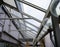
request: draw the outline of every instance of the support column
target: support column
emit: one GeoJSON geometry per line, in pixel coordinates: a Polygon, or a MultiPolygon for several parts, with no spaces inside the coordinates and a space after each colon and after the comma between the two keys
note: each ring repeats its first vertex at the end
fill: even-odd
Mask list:
{"type": "Polygon", "coordinates": [[[60,47],[60,31],[59,24],[59,20],[56,16],[55,18],[52,14],[51,18],[52,16],[52,24],[54,32],[55,43],[55,47],[60,47]]]}

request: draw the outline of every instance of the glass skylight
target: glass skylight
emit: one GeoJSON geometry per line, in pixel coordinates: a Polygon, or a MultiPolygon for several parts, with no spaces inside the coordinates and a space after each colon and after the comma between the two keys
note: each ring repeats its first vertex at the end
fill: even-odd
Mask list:
{"type": "Polygon", "coordinates": [[[47,10],[48,7],[51,1],[52,0],[25,0],[27,1],[38,6],[43,8],[47,10]]]}
{"type": "Polygon", "coordinates": [[[38,27],[40,27],[40,24],[42,24],[32,19],[27,19],[29,20],[25,20],[27,21],[38,27]]]}
{"type": "MultiPolygon", "coordinates": [[[[23,31],[23,35],[27,36],[27,38],[35,38],[37,34],[37,32],[38,32],[42,21],[46,13],[31,7],[32,7],[18,1],[18,3],[20,3],[21,6],[17,8],[20,8],[19,10],[22,8],[22,10],[23,12],[31,16],[34,17],[33,19],[24,19],[24,20],[22,20],[21,19],[19,20],[20,23],[23,23],[19,25],[22,25],[22,27],[19,27],[22,28],[22,30],[24,29],[24,30],[31,30],[31,31],[23,31]],[[24,21],[27,21],[27,22],[24,22],[24,21]],[[38,21],[41,21],[41,22],[38,22],[38,21]],[[36,19],[34,19],[35,17],[36,19]],[[36,19],[38,19],[38,21],[36,19]],[[29,24],[30,22],[31,24],[29,24]],[[20,7],[22,7],[20,8],[20,7]],[[25,24],[23,25],[23,24],[25,24]],[[33,24],[31,25],[31,24],[33,24]],[[34,26],[34,25],[36,25],[34,26]],[[28,23],[27,23],[28,22],[28,23]]],[[[51,0],[24,0],[28,2],[29,2],[35,5],[36,5],[46,10],[48,9],[48,7],[51,1],[51,0]]],[[[11,14],[13,14],[19,18],[22,18],[22,16],[21,13],[16,11],[17,11],[10,8],[7,8],[10,11],[11,14]],[[12,10],[10,11],[10,9],[12,10]]],[[[14,0],[10,0],[8,1],[8,0],[4,0],[5,3],[10,4],[12,6],[16,7],[16,4],[15,4],[14,0]]],[[[40,37],[44,34],[44,31],[48,30],[46,28],[48,28],[48,27],[44,27],[40,35],[40,37]],[[43,30],[45,30],[43,31],[43,30]]],[[[30,18],[29,16],[23,15],[23,18],[30,18]]],[[[19,5],[18,5],[19,6],[19,5]]],[[[13,15],[12,15],[13,16],[13,15]]],[[[16,17],[15,17],[16,18],[16,17]]],[[[18,22],[17,22],[18,23],[18,22]]]]}
{"type": "Polygon", "coordinates": [[[45,15],[45,13],[36,9],[24,4],[23,3],[24,8],[24,12],[36,18],[37,19],[41,20],[42,21],[45,15]]]}
{"type": "Polygon", "coordinates": [[[37,31],[38,31],[38,29],[34,27],[33,26],[26,23],[26,25],[37,31]]]}

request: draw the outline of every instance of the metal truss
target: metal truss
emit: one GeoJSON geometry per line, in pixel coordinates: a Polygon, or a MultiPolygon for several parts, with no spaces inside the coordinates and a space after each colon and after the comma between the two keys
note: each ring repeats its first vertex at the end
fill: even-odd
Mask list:
{"type": "MultiPolygon", "coordinates": [[[[38,29],[40,28],[31,23],[25,20],[25,22],[33,26],[38,29]]],[[[17,18],[19,17],[15,15],[11,13],[11,14],[17,18]]],[[[31,18],[26,18],[29,19],[33,19],[31,18]]],[[[22,20],[24,19],[19,19],[22,20]]],[[[17,20],[19,20],[18,18],[17,20]]]]}
{"type": "MultiPolygon", "coordinates": [[[[42,8],[29,2],[25,1],[25,0],[14,0],[17,8],[14,7],[4,2],[3,2],[3,5],[7,6],[8,7],[18,12],[22,15],[22,18],[12,18],[11,16],[10,18],[0,18],[0,20],[14,20],[15,19],[19,20],[19,19],[22,20],[24,22],[24,24],[20,23],[20,25],[24,25],[25,26],[25,28],[28,28],[31,29],[30,32],[32,32],[33,31],[37,33],[36,37],[33,43],[33,47],[36,45],[36,43],[38,43],[39,40],[40,40],[47,35],[49,33],[48,31],[45,34],[42,35],[42,37],[39,40],[36,39],[39,37],[39,35],[41,32],[49,17],[50,17],[50,10],[49,9],[50,9],[50,5],[49,6],[48,10],[46,10],[42,8]],[[20,11],[20,9],[19,6],[16,1],[22,2],[20,2],[25,4],[29,6],[32,7],[47,14],[45,14],[45,17],[43,18],[43,21],[40,21],[40,20],[35,18],[35,17],[32,16],[31,15],[27,14],[24,12],[23,11],[20,11]],[[25,21],[25,19],[32,19],[42,24],[41,25],[40,28],[27,21],[25,21]],[[27,23],[33,26],[36,28],[39,29],[39,31],[37,31],[28,26],[25,23],[27,23]],[[30,18],[25,18],[23,17],[24,14],[26,16],[30,18]],[[47,19],[47,20],[46,20],[47,19]]],[[[20,34],[22,35],[23,38],[25,38],[24,35],[19,31],[19,29],[15,23],[16,27],[18,31],[20,32],[20,34]]],[[[29,30],[24,30],[24,31],[29,31],[29,30]]],[[[11,15],[8,13],[8,15],[11,15]]],[[[58,38],[57,39],[60,40],[58,38]]],[[[14,21],[11,21],[14,22],[14,21]]],[[[57,29],[54,29],[57,30],[57,29]]],[[[50,3],[50,4],[52,4],[50,3]]],[[[53,19],[53,20],[55,20],[53,19]]],[[[20,22],[18,21],[18,22],[20,22]]],[[[54,28],[56,28],[54,27],[54,28]]],[[[4,8],[4,7],[3,7],[4,8]]],[[[4,11],[5,11],[5,10],[4,11]]],[[[6,11],[7,12],[7,11],[6,11]]]]}
{"type": "Polygon", "coordinates": [[[0,20],[17,20],[15,19],[19,20],[28,19],[33,19],[31,18],[0,18],[0,20]]]}
{"type": "MultiPolygon", "coordinates": [[[[6,13],[9,18],[12,18],[11,14],[9,13],[5,6],[2,6],[3,11],[6,13]]],[[[18,30],[19,30],[18,25],[17,27],[17,23],[16,25],[13,19],[12,22],[17,29],[18,30]]],[[[20,30],[19,32],[22,36],[24,38],[23,34],[22,34],[20,30]]]]}
{"type": "MultiPolygon", "coordinates": [[[[33,20],[37,21],[37,22],[41,23],[41,21],[30,15],[25,13],[22,11],[20,11],[20,13],[26,16],[33,18],[33,20]]],[[[18,12],[19,12],[18,9],[4,2],[4,6],[5,5],[18,12]]]]}

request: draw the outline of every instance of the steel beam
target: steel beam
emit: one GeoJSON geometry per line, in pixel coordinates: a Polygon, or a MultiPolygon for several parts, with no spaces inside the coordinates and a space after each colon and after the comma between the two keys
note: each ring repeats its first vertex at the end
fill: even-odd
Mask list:
{"type": "Polygon", "coordinates": [[[32,16],[25,13],[21,11],[19,12],[18,9],[4,2],[4,6],[5,5],[16,11],[26,16],[33,18],[33,20],[38,21],[36,22],[43,23],[41,21],[32,16]]]}
{"type": "Polygon", "coordinates": [[[33,19],[31,18],[0,18],[0,20],[17,20],[15,19],[19,20],[28,19],[33,19]]]}
{"type": "Polygon", "coordinates": [[[18,39],[21,40],[23,42],[30,41],[28,42],[32,42],[34,40],[31,38],[26,38],[25,40],[23,39],[18,39]]]}
{"type": "Polygon", "coordinates": [[[46,13],[46,10],[38,6],[31,3],[24,0],[16,0],[18,1],[30,6],[36,9],[46,13]]]}

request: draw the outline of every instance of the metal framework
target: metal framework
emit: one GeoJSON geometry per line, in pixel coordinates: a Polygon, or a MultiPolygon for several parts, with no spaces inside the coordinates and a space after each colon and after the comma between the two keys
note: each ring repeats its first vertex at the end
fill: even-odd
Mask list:
{"type": "Polygon", "coordinates": [[[38,10],[42,11],[46,13],[46,10],[40,7],[28,2],[23,0],[18,0],[18,1],[28,5],[38,10]]]}
{"type": "Polygon", "coordinates": [[[15,19],[19,20],[20,19],[20,20],[27,19],[31,19],[33,18],[0,18],[0,20],[17,20],[15,19]]]}
{"type": "MultiPolygon", "coordinates": [[[[27,41],[28,40],[28,41],[33,41],[33,47],[35,47],[39,40],[39,41],[44,38],[47,34],[50,33],[51,31],[54,31],[54,35],[55,35],[56,47],[58,46],[58,47],[60,47],[59,41],[60,42],[60,39],[59,36],[60,34],[59,34],[60,32],[59,33],[60,29],[59,29],[59,23],[58,23],[58,19],[52,16],[51,16],[51,13],[50,13],[50,4],[48,8],[46,11],[46,10],[36,5],[33,4],[24,0],[14,0],[16,7],[12,6],[11,5],[1,0],[0,2],[0,5],[3,10],[8,17],[8,18],[0,18],[0,20],[10,20],[13,23],[17,30],[18,30],[19,33],[21,34],[22,37],[23,37],[23,39],[18,39],[22,41],[27,41]],[[27,5],[32,7],[38,10],[41,11],[45,13],[45,15],[43,19],[43,21],[40,21],[39,19],[37,19],[35,17],[32,16],[31,15],[27,14],[26,13],[22,11],[21,4],[19,4],[20,2],[27,5]],[[42,37],[38,39],[39,36],[42,31],[42,29],[44,28],[44,25],[47,23],[48,20],[50,18],[50,16],[52,17],[52,25],[53,25],[53,29],[48,29],[47,32],[42,35],[42,37]],[[22,18],[19,18],[18,16],[16,16],[10,12],[9,12],[9,10],[6,8],[6,5],[8,8],[13,9],[15,11],[20,13],[22,18]],[[32,36],[32,34],[36,35],[35,39],[34,39],[34,41],[33,41],[33,38],[32,39],[31,38],[27,38],[27,39],[25,38],[24,33],[21,32],[24,31],[24,32],[29,31],[31,33],[31,35],[28,33],[28,35],[30,35],[31,37],[34,37],[34,36],[32,36]],[[38,23],[41,23],[41,26],[40,27],[38,27],[37,26],[25,20],[25,19],[32,19],[38,22],[38,23]],[[32,26],[35,27],[36,29],[40,31],[36,31],[35,29],[33,29],[32,28],[26,25],[26,23],[27,23],[32,26]],[[22,25],[24,26],[24,30],[22,30],[22,25]],[[14,15],[16,18],[13,18],[12,15],[14,15]],[[23,15],[27,16],[28,18],[26,18],[23,15]],[[18,24],[17,25],[15,20],[17,20],[17,22],[18,24]],[[23,24],[19,20],[21,20],[23,22],[23,24]],[[30,30],[27,30],[28,27],[30,30]],[[19,1],[17,2],[17,1],[19,1]],[[18,25],[18,24],[20,24],[18,25]],[[33,31],[35,31],[33,32],[33,31]],[[34,33],[34,32],[36,32],[34,33]],[[19,2],[19,3],[18,2],[19,2]],[[58,32],[57,32],[58,31],[58,32]],[[36,33],[36,34],[35,34],[36,33]]],[[[3,13],[0,13],[0,14],[3,14],[3,13]]],[[[16,31],[16,30],[13,30],[13,31],[16,31]]],[[[51,3],[50,3],[51,4],[51,3]]]]}
{"type": "MultiPolygon", "coordinates": [[[[40,23],[42,22],[40,20],[35,18],[35,17],[32,16],[23,12],[24,11],[20,11],[20,13],[24,15],[34,19],[36,21],[40,23]]],[[[4,2],[4,6],[5,5],[18,12],[19,12],[18,9],[4,2]]]]}

